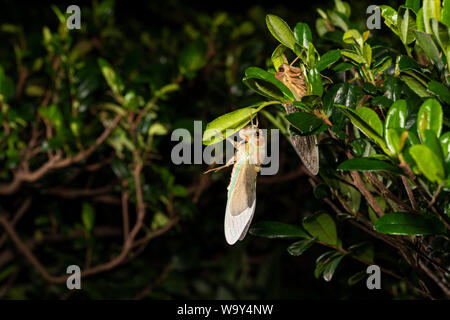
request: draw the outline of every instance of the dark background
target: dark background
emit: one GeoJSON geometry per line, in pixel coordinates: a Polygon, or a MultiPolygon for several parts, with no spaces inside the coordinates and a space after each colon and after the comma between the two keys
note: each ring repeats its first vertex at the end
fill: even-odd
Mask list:
{"type": "MultiPolygon", "coordinates": [[[[363,282],[351,287],[347,285],[347,278],[366,267],[357,262],[345,260],[332,281],[328,283],[313,276],[315,260],[325,249],[316,246],[300,257],[290,256],[286,250],[293,240],[269,240],[248,235],[244,241],[232,246],[226,244],[223,233],[223,218],[226,200],[226,189],[231,169],[226,169],[213,175],[208,185],[194,202],[192,194],[184,200],[181,209],[187,212],[175,228],[151,242],[137,258],[110,271],[83,279],[82,290],[67,294],[64,286],[50,285],[19,255],[10,263],[18,266],[17,278],[4,298],[11,299],[69,298],[76,299],[128,299],[138,296],[143,289],[155,283],[143,298],[165,299],[391,299],[391,294],[383,290],[369,291],[363,282]],[[157,282],[158,277],[167,265],[173,265],[163,281],[157,282]]],[[[181,82],[182,90],[175,94],[161,107],[164,121],[175,128],[179,119],[198,119],[207,122],[224,113],[244,104],[251,96],[233,96],[225,80],[223,63],[227,50],[241,46],[245,46],[236,62],[239,66],[235,75],[236,85],[242,89],[241,79],[245,68],[250,65],[265,67],[265,61],[277,44],[265,27],[264,15],[268,13],[278,14],[293,27],[299,21],[308,23],[314,30],[314,22],[318,15],[315,9],[333,7],[333,1],[212,1],[208,2],[167,0],[163,1],[118,1],[111,9],[115,27],[128,41],[122,45],[119,41],[111,43],[111,49],[92,53],[90,59],[105,55],[111,63],[120,67],[124,61],[135,59],[153,64],[160,55],[176,62],[177,55],[188,42],[182,28],[188,23],[195,24],[200,33],[209,31],[201,25],[199,17],[212,16],[219,12],[226,12],[235,25],[249,20],[255,25],[255,31],[248,36],[230,41],[227,32],[218,32],[214,63],[202,70],[193,78],[181,82]],[[164,30],[177,41],[173,48],[157,46],[149,51],[141,44],[140,33],[146,31],[157,36],[164,30]]],[[[304,216],[324,208],[323,203],[314,197],[306,175],[299,172],[300,162],[292,149],[284,138],[281,142],[281,166],[277,176],[259,178],[257,190],[258,201],[254,221],[269,220],[299,223],[304,216]]],[[[55,31],[58,23],[48,1],[31,2],[1,1],[0,23],[9,23],[22,26],[26,35],[32,37],[40,34],[44,25],[55,31]]],[[[34,194],[35,199],[28,215],[18,226],[23,235],[33,236],[33,218],[47,212],[49,206],[63,213],[69,221],[76,222],[79,217],[81,199],[56,199],[43,193],[42,189],[30,187],[23,190],[21,195],[34,194]]],[[[167,168],[174,176],[177,184],[188,187],[197,185],[207,165],[175,166],[170,162],[170,152],[173,145],[168,134],[159,141],[158,150],[162,157],[157,163],[167,168]]],[[[75,242],[65,242],[45,246],[36,250],[43,262],[61,272],[65,263],[77,263],[84,255],[75,242]]],[[[117,206],[95,204],[98,222],[121,223],[106,217],[121,209],[117,206]]],[[[353,19],[364,21],[366,7],[379,1],[351,1],[353,19]]],[[[0,63],[10,59],[11,51],[10,38],[0,33],[0,63]]],[[[98,244],[97,260],[106,260],[110,254],[105,248],[119,246],[120,241],[109,240],[98,244]]],[[[83,14],[92,4],[88,1],[55,3],[63,12],[68,4],[79,4],[82,13],[82,24],[89,23],[83,14]]],[[[346,237],[364,239],[364,235],[342,223],[339,230],[346,237]]],[[[5,207],[12,206],[21,201],[18,197],[1,197],[0,202],[5,207]]],[[[58,186],[63,177],[54,174],[46,186],[58,186]]],[[[110,173],[104,172],[93,178],[96,184],[111,177],[110,173]]],[[[88,176],[81,176],[75,183],[81,186],[88,176]]],[[[1,250],[15,250],[10,242],[1,250]]],[[[159,188],[157,184],[148,179],[150,188],[159,188]]],[[[150,175],[151,166],[144,166],[144,171],[150,175]]],[[[99,29],[92,28],[89,32],[94,36],[99,29]]],[[[14,73],[12,66],[6,69],[14,73]]],[[[392,7],[399,7],[394,1],[392,7]]]]}

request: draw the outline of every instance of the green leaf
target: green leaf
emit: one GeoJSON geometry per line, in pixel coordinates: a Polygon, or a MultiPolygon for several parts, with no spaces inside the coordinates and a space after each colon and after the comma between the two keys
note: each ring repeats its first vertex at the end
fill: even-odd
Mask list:
{"type": "Polygon", "coordinates": [[[294,50],[294,45],[296,42],[295,36],[286,22],[277,16],[269,13],[266,17],[266,23],[269,30],[274,37],[281,43],[292,50],[294,50]]]}
{"type": "Polygon", "coordinates": [[[427,146],[441,161],[440,161],[443,167],[444,163],[443,162],[444,156],[440,141],[437,137],[434,131],[428,129],[424,131],[424,135],[423,144],[427,146]]]}
{"type": "Polygon", "coordinates": [[[405,100],[401,99],[398,100],[392,104],[386,116],[385,129],[386,130],[388,129],[405,128],[406,124],[406,119],[407,105],[405,100]]]}
{"type": "Polygon", "coordinates": [[[427,89],[430,93],[431,92],[448,104],[450,104],[450,90],[445,86],[439,82],[433,80],[428,83],[427,89]]]}
{"type": "Polygon", "coordinates": [[[406,0],[405,5],[405,7],[409,8],[414,11],[413,12],[417,14],[418,10],[419,11],[421,4],[421,0],[406,0]]]}
{"type": "Polygon", "coordinates": [[[254,117],[266,104],[262,104],[259,108],[249,107],[239,109],[218,117],[208,124],[204,132],[202,140],[203,144],[208,145],[216,143],[221,141],[225,139],[233,134],[242,128],[246,125],[251,121],[251,117],[254,117]]]}
{"type": "Polygon", "coordinates": [[[340,51],[338,50],[331,50],[326,53],[319,58],[321,59],[317,62],[316,67],[318,70],[320,72],[324,70],[329,67],[340,59],[341,55],[340,51]]]}
{"type": "Polygon", "coordinates": [[[309,46],[309,42],[312,42],[312,35],[311,31],[309,27],[306,23],[297,23],[293,31],[294,33],[295,38],[300,45],[304,48],[308,48],[309,46]]]}
{"type": "Polygon", "coordinates": [[[401,174],[403,172],[399,168],[387,162],[375,159],[363,158],[355,158],[344,161],[337,168],[337,170],[348,171],[384,171],[393,173],[397,174],[401,174]]]}
{"type": "Polygon", "coordinates": [[[365,61],[364,57],[354,52],[355,51],[348,50],[342,49],[344,50],[340,50],[341,55],[342,55],[350,59],[359,64],[364,64],[365,62],[365,61]]]}
{"type": "Polygon", "coordinates": [[[408,131],[406,129],[392,128],[391,129],[387,129],[385,132],[385,140],[388,148],[391,153],[391,155],[397,156],[403,149],[408,135],[408,131]]]}
{"type": "Polygon", "coordinates": [[[425,32],[430,33],[431,33],[430,19],[433,18],[440,20],[440,0],[423,0],[423,17],[425,29],[425,32]]]}
{"type": "Polygon", "coordinates": [[[308,79],[310,84],[312,88],[312,94],[321,97],[323,93],[323,85],[322,78],[319,72],[315,66],[308,71],[308,79]]]}
{"type": "Polygon", "coordinates": [[[433,18],[432,20],[431,18],[431,25],[433,33],[437,41],[444,53],[445,54],[446,53],[446,49],[450,44],[450,36],[448,30],[449,28],[444,24],[437,20],[433,18]]]}
{"type": "Polygon", "coordinates": [[[254,236],[258,236],[270,238],[305,238],[309,239],[310,237],[302,227],[283,223],[274,221],[262,221],[257,223],[256,223],[251,227],[249,232],[254,236]]]}
{"type": "Polygon", "coordinates": [[[133,110],[138,108],[144,105],[145,102],[142,96],[136,95],[134,91],[131,90],[127,92],[124,98],[124,106],[129,109],[133,110]]]}
{"type": "Polygon", "coordinates": [[[352,286],[361,281],[365,279],[366,279],[367,275],[366,271],[364,270],[357,273],[352,276],[347,280],[347,284],[350,286],[352,286]]]}
{"type": "Polygon", "coordinates": [[[363,38],[359,32],[359,31],[355,29],[351,29],[351,30],[346,31],[343,36],[343,40],[345,43],[352,44],[359,46],[362,49],[364,42],[363,38]]]}
{"type": "Polygon", "coordinates": [[[413,59],[407,56],[403,55],[404,56],[401,56],[398,62],[399,71],[415,70],[419,70],[420,68],[417,62],[413,59]]]}
{"type": "Polygon", "coordinates": [[[306,239],[296,242],[289,246],[287,250],[291,255],[295,256],[299,256],[311,247],[316,241],[315,237],[311,239],[306,239]]]}
{"type": "Polygon", "coordinates": [[[441,133],[443,121],[443,112],[441,104],[435,99],[427,99],[421,106],[418,113],[417,118],[417,131],[420,138],[423,139],[423,133],[426,129],[430,129],[435,132],[437,137],[439,137],[441,133]]]}
{"type": "Polygon", "coordinates": [[[421,215],[409,213],[390,213],[380,217],[374,225],[374,229],[379,232],[388,234],[399,235],[419,235],[438,234],[445,233],[445,227],[439,220],[432,218],[427,218],[421,215]]]}
{"type": "Polygon", "coordinates": [[[325,281],[331,281],[334,274],[339,264],[344,257],[346,255],[342,255],[343,254],[340,255],[332,260],[332,261],[328,263],[323,272],[323,277],[325,281]]]}
{"type": "Polygon", "coordinates": [[[333,71],[338,72],[344,72],[352,69],[356,67],[350,63],[344,62],[339,64],[333,68],[333,71]]]}
{"type": "MultiPolygon", "coordinates": [[[[362,132],[370,138],[374,140],[387,154],[388,152],[387,147],[383,139],[375,129],[366,122],[353,110],[345,106],[340,105],[336,105],[351,121],[355,126],[359,128],[362,132]]],[[[372,122],[376,123],[376,119],[372,122]]],[[[383,127],[381,123],[381,128],[383,127]]]]}
{"type": "Polygon", "coordinates": [[[108,85],[115,94],[121,96],[123,92],[124,88],[124,84],[122,80],[118,74],[113,70],[111,66],[105,59],[99,57],[98,61],[101,71],[108,85]]]}
{"type": "Polygon", "coordinates": [[[444,0],[443,3],[441,14],[441,21],[448,27],[450,27],[450,1],[448,0],[444,0]]]}
{"type": "Polygon", "coordinates": [[[324,212],[318,212],[314,214],[303,219],[303,226],[306,231],[314,237],[316,237],[318,240],[331,245],[337,246],[338,242],[336,227],[335,223],[331,216],[324,212]]]}
{"type": "Polygon", "coordinates": [[[445,177],[445,172],[442,163],[441,159],[428,147],[424,145],[415,145],[409,148],[409,152],[412,157],[415,161],[420,170],[425,176],[429,180],[432,182],[436,182],[441,183],[445,177]]]}
{"type": "Polygon", "coordinates": [[[397,30],[398,20],[398,16],[397,11],[392,8],[392,7],[386,5],[383,5],[379,6],[381,10],[381,15],[383,16],[385,24],[397,35],[399,35],[398,28],[397,30]]]}
{"type": "Polygon", "coordinates": [[[83,224],[87,231],[91,231],[93,229],[95,222],[95,212],[93,207],[90,203],[86,202],[83,202],[82,207],[82,220],[83,224]]]}
{"type": "Polygon", "coordinates": [[[421,84],[418,80],[411,76],[402,74],[401,76],[400,74],[400,79],[413,91],[419,96],[423,98],[424,97],[429,97],[430,95],[427,91],[424,85],[421,84]]]}
{"type": "Polygon", "coordinates": [[[307,135],[318,134],[319,129],[323,129],[320,132],[324,130],[328,127],[322,120],[311,114],[304,112],[298,112],[292,113],[287,115],[286,118],[294,127],[300,131],[301,135],[307,135]]]}
{"type": "Polygon", "coordinates": [[[356,215],[359,209],[361,202],[361,194],[356,188],[349,184],[345,182],[338,180],[338,189],[343,199],[346,203],[350,209],[352,213],[356,215]]]}
{"type": "Polygon", "coordinates": [[[366,122],[379,136],[383,136],[383,124],[377,114],[373,109],[366,107],[361,107],[356,109],[356,114],[360,116],[360,118],[366,122]]]}
{"type": "Polygon", "coordinates": [[[439,50],[434,41],[431,34],[426,33],[419,31],[414,31],[417,40],[419,44],[429,59],[437,66],[439,70],[441,70],[445,67],[440,56],[440,54],[439,50]]]}
{"type": "Polygon", "coordinates": [[[279,66],[283,64],[284,62],[283,54],[286,48],[284,45],[281,44],[277,46],[277,47],[273,52],[271,58],[272,62],[274,66],[275,70],[278,70],[279,66]]]}
{"type": "Polygon", "coordinates": [[[405,8],[402,8],[399,10],[398,19],[399,37],[404,44],[407,45],[413,42],[415,38],[413,31],[416,29],[416,25],[415,20],[413,17],[413,15],[409,9],[405,8]]]}
{"type": "Polygon", "coordinates": [[[283,102],[289,102],[295,100],[293,93],[280,81],[272,74],[262,69],[255,67],[248,67],[245,72],[245,76],[242,81],[250,88],[259,94],[264,96],[275,100],[279,100],[283,102]]]}
{"type": "Polygon", "coordinates": [[[444,134],[439,138],[441,145],[443,153],[444,159],[449,160],[450,160],[450,132],[447,132],[444,134]]]}
{"type": "Polygon", "coordinates": [[[365,60],[366,64],[370,66],[370,65],[372,61],[372,50],[371,46],[367,43],[365,43],[363,47],[363,56],[365,60]]]}

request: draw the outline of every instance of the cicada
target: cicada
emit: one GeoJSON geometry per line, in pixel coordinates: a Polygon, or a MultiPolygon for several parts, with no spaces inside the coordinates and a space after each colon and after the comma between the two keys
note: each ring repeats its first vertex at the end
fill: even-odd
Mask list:
{"type": "Polygon", "coordinates": [[[234,164],[232,171],[230,182],[228,186],[227,201],[224,223],[224,229],[226,241],[231,245],[235,243],[239,240],[243,240],[249,228],[255,211],[256,201],[256,185],[257,175],[265,155],[265,141],[262,134],[262,130],[252,123],[239,131],[239,135],[242,140],[238,142],[231,140],[236,150],[234,156],[223,166],[209,170],[207,172],[220,170],[234,164]]]}
{"type": "MultiPolygon", "coordinates": [[[[290,135],[291,143],[302,161],[306,167],[313,175],[317,175],[319,168],[319,152],[317,144],[317,136],[314,135],[310,136],[302,136],[291,133],[290,135]]],[[[300,100],[307,92],[302,71],[300,68],[292,66],[296,59],[290,64],[284,63],[278,67],[278,71],[275,76],[288,87],[295,96],[296,100],[300,100]]],[[[300,110],[291,104],[282,104],[288,114],[296,112],[300,110]]]]}

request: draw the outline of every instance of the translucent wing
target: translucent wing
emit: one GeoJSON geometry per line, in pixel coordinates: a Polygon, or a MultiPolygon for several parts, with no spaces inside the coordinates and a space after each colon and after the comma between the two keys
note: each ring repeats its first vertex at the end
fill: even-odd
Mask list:
{"type": "MultiPolygon", "coordinates": [[[[317,175],[319,168],[319,152],[317,144],[317,136],[302,136],[291,134],[291,141],[294,148],[302,161],[306,167],[313,175],[317,175]]],[[[291,105],[284,105],[286,109],[287,113],[291,113],[298,112],[298,108],[291,105]]]]}
{"type": "Polygon", "coordinates": [[[255,165],[249,163],[247,157],[242,157],[235,165],[232,172],[230,184],[228,188],[228,198],[225,216],[224,228],[226,240],[230,245],[235,243],[238,240],[242,240],[245,236],[247,232],[253,216],[256,204],[256,177],[257,175],[255,165]]]}

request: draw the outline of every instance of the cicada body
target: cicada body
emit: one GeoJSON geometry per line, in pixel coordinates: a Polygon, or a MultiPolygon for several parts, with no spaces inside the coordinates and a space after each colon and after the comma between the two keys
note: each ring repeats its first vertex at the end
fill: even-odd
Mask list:
{"type": "Polygon", "coordinates": [[[238,132],[242,140],[238,144],[233,140],[236,151],[234,157],[229,160],[225,166],[209,170],[216,171],[230,165],[234,164],[229,185],[228,184],[227,203],[225,212],[224,227],[225,237],[228,244],[232,245],[239,240],[243,240],[249,228],[255,211],[256,203],[256,183],[257,175],[265,155],[265,141],[262,134],[262,131],[255,126],[251,125],[245,127],[238,132]]]}

